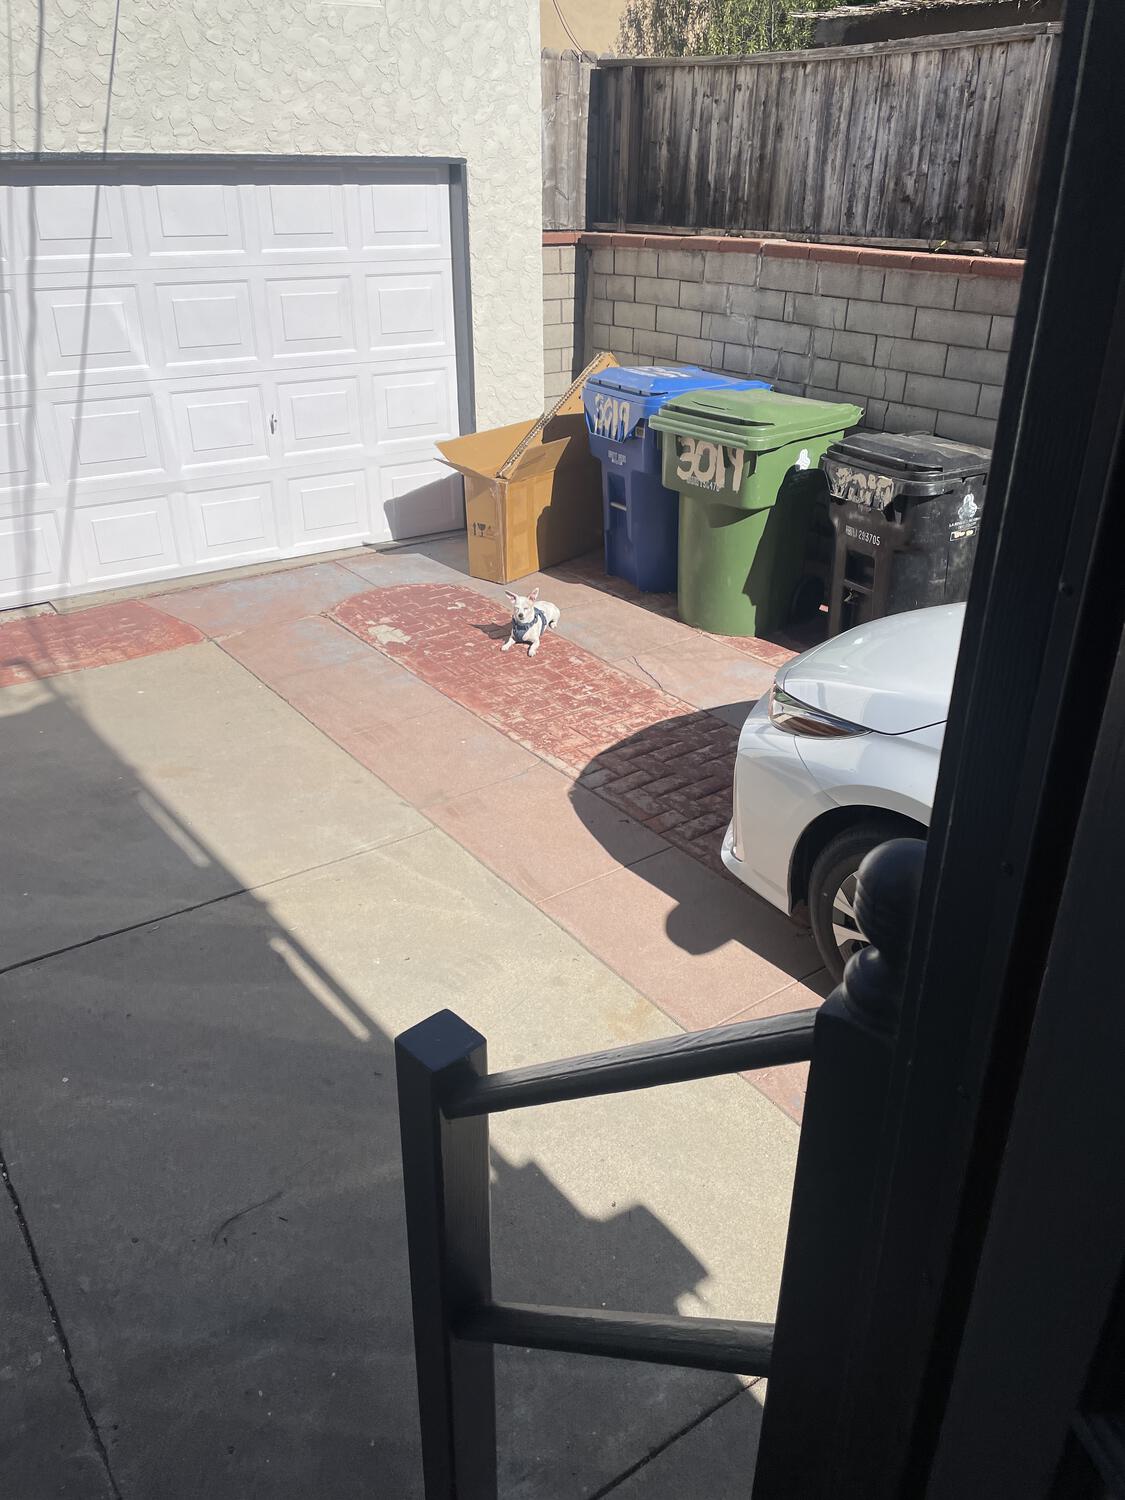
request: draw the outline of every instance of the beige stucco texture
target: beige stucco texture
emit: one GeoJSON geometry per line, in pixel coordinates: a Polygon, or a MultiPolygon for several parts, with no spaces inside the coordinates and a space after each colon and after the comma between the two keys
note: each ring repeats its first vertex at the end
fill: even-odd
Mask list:
{"type": "Polygon", "coordinates": [[[0,42],[0,152],[109,153],[465,158],[467,165],[471,285],[478,426],[490,426],[537,414],[542,402],[541,217],[539,14],[537,0],[352,0],[348,3],[272,0],[74,0],[42,0],[43,36],[36,0],[10,0],[0,42]]]}

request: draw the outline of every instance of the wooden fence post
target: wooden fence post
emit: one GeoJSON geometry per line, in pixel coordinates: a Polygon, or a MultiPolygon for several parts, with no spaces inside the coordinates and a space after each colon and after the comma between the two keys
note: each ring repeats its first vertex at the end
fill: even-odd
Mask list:
{"type": "Polygon", "coordinates": [[[491,1300],[488,1115],[449,1120],[442,1114],[442,1102],[450,1090],[486,1072],[486,1039],[447,1009],[420,1023],[395,1039],[395,1051],[425,1492],[426,1500],[497,1500],[494,1365],[492,1346],[457,1341],[450,1332],[458,1316],[491,1300]]]}
{"type": "Polygon", "coordinates": [[[809,1087],[800,1144],[764,1419],[753,1492],[754,1500],[834,1500],[832,1465],[846,1408],[849,1367],[866,1302],[864,1283],[878,1145],[884,1122],[892,1051],[899,1019],[907,958],[926,848],[921,840],[896,838],[871,851],[860,868],[856,903],[858,920],[872,945],[851,958],[842,982],[821,1008],[815,1024],[809,1087]]]}
{"type": "Polygon", "coordinates": [[[615,194],[616,215],[618,227],[623,228],[630,220],[630,195],[632,186],[633,120],[637,92],[636,67],[627,64],[621,69],[619,157],[615,194]]]}

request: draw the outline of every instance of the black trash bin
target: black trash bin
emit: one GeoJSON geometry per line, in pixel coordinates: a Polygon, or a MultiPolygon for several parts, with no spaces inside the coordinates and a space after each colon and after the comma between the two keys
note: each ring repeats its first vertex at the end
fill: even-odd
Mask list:
{"type": "Polygon", "coordinates": [[[835,545],[829,593],[829,635],[871,619],[932,605],[966,599],[991,459],[990,451],[921,434],[904,435],[858,432],[830,446],[820,462],[828,480],[835,545]]]}

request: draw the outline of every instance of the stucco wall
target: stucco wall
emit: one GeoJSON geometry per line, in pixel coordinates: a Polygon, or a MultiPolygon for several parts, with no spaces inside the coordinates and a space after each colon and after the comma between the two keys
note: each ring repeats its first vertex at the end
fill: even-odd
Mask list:
{"type": "Polygon", "coordinates": [[[349,4],[278,0],[121,0],[116,38],[113,0],[44,0],[44,35],[39,49],[36,0],[11,0],[0,34],[0,152],[256,153],[463,157],[467,159],[477,415],[481,427],[509,422],[540,411],[543,387],[539,15],[537,0],[353,0],[349,4]]]}

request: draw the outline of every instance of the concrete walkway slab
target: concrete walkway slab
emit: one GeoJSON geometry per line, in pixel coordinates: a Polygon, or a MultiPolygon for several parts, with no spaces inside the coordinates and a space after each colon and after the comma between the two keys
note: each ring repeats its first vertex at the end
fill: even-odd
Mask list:
{"type": "Polygon", "coordinates": [[[294,620],[262,624],[223,639],[223,649],[261,680],[277,690],[286,679],[305,673],[320,673],[351,664],[368,663],[381,660],[361,642],[333,622],[319,615],[294,620]]]}
{"type": "Polygon", "coordinates": [[[678,851],[670,849],[625,869],[617,870],[543,902],[543,909],[593,950],[607,957],[615,970],[651,998],[686,1030],[715,1025],[789,987],[792,981],[816,973],[821,966],[811,937],[763,902],[748,899],[741,889],[678,851]]]}
{"type": "Polygon", "coordinates": [[[625,865],[633,864],[668,847],[662,838],[542,762],[525,773],[428,808],[432,819],[514,888],[536,903],[625,865]]]}
{"type": "Polygon", "coordinates": [[[317,563],[244,579],[204,585],[192,590],[157,596],[150,602],[169,616],[189,623],[211,638],[217,638],[322,613],[365,586],[352,571],[335,563],[317,563]]]}
{"type": "Polygon", "coordinates": [[[713,708],[735,703],[752,703],[768,690],[773,681],[775,668],[705,637],[701,637],[689,644],[653,652],[642,650],[636,652],[628,659],[660,690],[698,708],[713,708]]]}
{"type": "MultiPolygon", "coordinates": [[[[271,885],[267,901],[246,893],[18,970],[4,978],[4,1113],[13,1123],[11,1165],[75,1354],[76,1366],[123,1494],[241,1500],[247,1495],[415,1498],[420,1492],[390,1034],[448,1002],[488,1034],[495,1067],[661,1034],[668,1021],[438,830],[271,885]]],[[[756,1093],[729,1079],[496,1118],[494,1136],[497,1286],[506,1292],[669,1310],[769,1315],[776,1294],[797,1131],[756,1093]]],[[[593,1495],[738,1387],[729,1377],[508,1352],[498,1358],[504,1500],[593,1495]]]]}
{"type": "Polygon", "coordinates": [[[215,646],[202,644],[177,652],[0,692],[5,752],[6,811],[0,869],[0,968],[401,837],[426,826],[424,820],[215,646]]]}
{"type": "Polygon", "coordinates": [[[256,677],[351,754],[359,738],[376,725],[395,725],[448,707],[448,700],[408,671],[371,649],[330,620],[314,619],[226,638],[223,650],[248,667],[256,677]]]}
{"type": "Polygon", "coordinates": [[[531,753],[467,711],[441,697],[439,704],[419,715],[370,723],[366,728],[341,740],[353,756],[414,805],[424,810],[441,801],[484,788],[527,771],[540,764],[531,753]]]}

